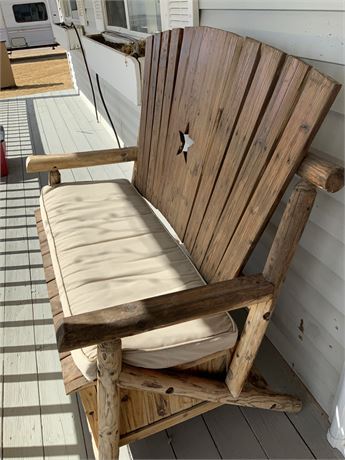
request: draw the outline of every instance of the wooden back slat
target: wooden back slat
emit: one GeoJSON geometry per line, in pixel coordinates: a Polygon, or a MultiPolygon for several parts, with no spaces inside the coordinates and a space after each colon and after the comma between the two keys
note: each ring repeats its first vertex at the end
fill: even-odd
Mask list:
{"type": "Polygon", "coordinates": [[[158,71],[160,54],[161,34],[157,34],[148,40],[148,60],[147,64],[150,68],[148,71],[145,64],[144,77],[144,90],[142,112],[144,112],[144,128],[140,124],[139,141],[139,148],[142,153],[138,158],[137,173],[138,177],[138,181],[143,189],[146,189],[147,175],[149,165],[151,141],[153,131],[152,129],[154,114],[158,71]]]}
{"type": "Polygon", "coordinates": [[[321,124],[339,90],[339,84],[321,74],[316,69],[311,69],[307,76],[302,92],[268,165],[263,173],[260,181],[256,188],[250,201],[218,267],[210,276],[209,280],[220,280],[234,277],[240,272],[278,203],[287,186],[306,154],[313,138],[321,124]]]}
{"type": "Polygon", "coordinates": [[[146,164],[149,160],[145,152],[144,145],[145,147],[145,139],[147,130],[146,126],[148,111],[148,106],[150,94],[149,88],[151,75],[152,50],[153,44],[153,36],[151,36],[146,40],[145,53],[145,61],[143,81],[142,101],[140,121],[140,128],[139,133],[138,144],[141,154],[137,160],[137,164],[135,176],[137,187],[144,190],[145,182],[145,170],[146,164]]]}
{"type": "Polygon", "coordinates": [[[146,195],[152,195],[154,182],[154,172],[157,162],[158,142],[160,134],[163,105],[167,66],[169,54],[170,36],[170,30],[167,31],[163,32],[161,43],[161,52],[159,61],[156,92],[154,108],[153,124],[151,129],[152,135],[148,168],[146,184],[146,195]]]}
{"type": "MultiPolygon", "coordinates": [[[[182,37],[182,29],[173,29],[171,32],[170,46],[168,52],[169,53],[168,57],[166,79],[164,89],[164,94],[161,119],[158,139],[157,152],[164,152],[167,138],[171,112],[172,98],[173,98],[180,53],[182,37]]],[[[151,163],[155,164],[150,170],[149,189],[147,194],[154,205],[158,207],[160,188],[160,179],[164,177],[165,157],[164,155],[156,155],[156,161],[151,163]]]]}
{"type": "Polygon", "coordinates": [[[338,84],[296,58],[255,40],[211,28],[187,28],[155,35],[149,42],[145,74],[141,126],[139,140],[139,154],[135,184],[139,191],[162,212],[174,228],[190,253],[193,261],[207,281],[230,279],[239,273],[293,175],[302,161],[314,135],[340,88],[338,84]],[[180,132],[187,132],[194,142],[185,159],[183,154],[178,154],[181,143],[180,132]]]}
{"type": "Polygon", "coordinates": [[[181,53],[187,57],[179,65],[177,76],[177,82],[175,90],[176,99],[173,100],[171,116],[168,131],[168,137],[165,150],[166,165],[164,169],[170,173],[165,175],[160,192],[160,198],[159,207],[167,216],[169,220],[172,220],[173,198],[174,194],[179,188],[181,178],[179,176],[181,167],[181,163],[185,163],[183,154],[177,156],[178,151],[181,143],[179,133],[186,130],[189,120],[195,117],[193,104],[194,84],[200,84],[204,77],[204,74],[199,66],[200,50],[205,30],[201,28],[197,29],[190,29],[184,32],[181,53]],[[187,34],[191,34],[191,42],[188,47],[189,38],[187,34]],[[176,131],[179,136],[175,136],[176,131]]]}
{"type": "MultiPolygon", "coordinates": [[[[211,38],[207,41],[207,45],[203,46],[200,51],[197,66],[194,72],[194,79],[192,88],[187,90],[185,100],[187,104],[184,110],[184,119],[180,119],[180,130],[184,131],[188,126],[190,136],[197,147],[195,154],[193,145],[188,153],[187,160],[181,155],[173,160],[175,168],[169,179],[171,185],[170,190],[166,189],[166,194],[161,197],[167,205],[166,216],[175,223],[177,233],[183,236],[185,231],[197,191],[200,178],[208,151],[208,146],[211,142],[210,138],[214,137],[214,127],[219,115],[219,107],[221,103],[223,90],[229,72],[234,65],[233,59],[239,44],[243,41],[240,37],[218,30],[212,30],[207,33],[211,38]],[[224,49],[228,51],[223,67],[219,67],[220,60],[224,60],[224,49]]],[[[176,151],[170,153],[172,159],[176,151]]]]}
{"type": "Polygon", "coordinates": [[[294,58],[288,57],[281,72],[280,77],[260,124],[250,145],[249,150],[238,173],[235,167],[233,158],[236,154],[235,160],[238,165],[238,144],[233,152],[228,151],[221,172],[219,176],[206,213],[205,218],[192,253],[199,266],[202,266],[208,276],[217,268],[243,213],[247,206],[252,193],[268,162],[281,132],[289,116],[300,90],[300,88],[309,66],[294,58]],[[224,207],[220,209],[216,203],[225,203],[224,207]]]}
{"type": "Polygon", "coordinates": [[[237,177],[242,164],[245,159],[258,123],[266,106],[267,102],[272,90],[272,87],[276,80],[276,76],[284,54],[273,48],[263,45],[261,48],[261,54],[248,93],[237,122],[234,133],[231,139],[216,183],[194,247],[188,247],[192,254],[194,260],[198,267],[201,265],[210,241],[217,227],[219,218],[226,203],[230,192],[237,177]]]}
{"type": "Polygon", "coordinates": [[[184,241],[188,250],[192,249],[199,231],[200,226],[203,220],[204,214],[211,196],[225,154],[229,139],[232,135],[238,118],[238,114],[242,106],[244,98],[251,80],[259,54],[259,43],[253,40],[240,38],[237,42],[234,58],[233,58],[226,83],[219,102],[218,113],[213,131],[208,140],[204,145],[205,151],[205,160],[198,178],[197,189],[197,199],[193,204],[189,221],[185,230],[184,241]]]}

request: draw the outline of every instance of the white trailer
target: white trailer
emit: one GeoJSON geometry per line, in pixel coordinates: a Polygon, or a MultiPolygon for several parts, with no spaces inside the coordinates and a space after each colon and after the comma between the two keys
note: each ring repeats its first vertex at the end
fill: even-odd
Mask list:
{"type": "Polygon", "coordinates": [[[5,41],[8,50],[39,47],[57,45],[52,31],[51,23],[56,23],[60,21],[57,5],[55,0],[0,0],[0,41],[5,41]]]}

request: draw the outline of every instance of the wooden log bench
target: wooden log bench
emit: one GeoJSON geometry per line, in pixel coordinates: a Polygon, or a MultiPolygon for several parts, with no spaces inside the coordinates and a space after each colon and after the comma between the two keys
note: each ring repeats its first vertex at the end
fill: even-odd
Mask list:
{"type": "Polygon", "coordinates": [[[333,193],[344,186],[344,169],[310,150],[310,144],[340,88],[339,84],[298,59],[257,41],[219,30],[202,28],[173,29],[147,39],[143,96],[138,147],[60,155],[30,156],[27,162],[27,172],[49,172],[50,186],[43,188],[40,208],[35,215],[66,392],[80,395],[100,459],[118,458],[119,446],[144,437],[224,404],[297,412],[302,408],[297,397],[275,393],[253,367],[254,360],[266,330],[290,263],[310,214],[318,188],[333,193]],[[243,268],[294,174],[301,176],[284,211],[262,274],[243,276],[243,268]],[[135,161],[133,185],[123,180],[92,184],[60,184],[60,169],[123,162],[135,161]],[[157,208],[173,227],[185,248],[171,238],[151,210],[151,206],[157,208]],[[245,309],[247,314],[244,327],[238,338],[236,325],[228,314],[237,309],[245,309]],[[173,334],[191,334],[192,324],[197,325],[194,337],[176,346],[173,334]],[[157,340],[159,345],[153,355],[150,345],[157,340]],[[98,367],[91,368],[86,366],[87,359],[98,367]]]}

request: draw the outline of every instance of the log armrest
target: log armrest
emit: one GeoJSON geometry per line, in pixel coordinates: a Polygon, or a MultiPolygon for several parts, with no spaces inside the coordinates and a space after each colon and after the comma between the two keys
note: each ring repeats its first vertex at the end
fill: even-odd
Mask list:
{"type": "Polygon", "coordinates": [[[137,159],[138,147],[125,147],[127,148],[91,151],[67,154],[29,155],[26,161],[26,168],[29,173],[50,171],[54,169],[65,169],[85,167],[132,161],[136,161],[137,159]]]}
{"type": "Polygon", "coordinates": [[[133,335],[195,319],[254,305],[271,300],[274,292],[274,286],[261,275],[252,275],[178,292],[155,297],[120,305],[93,312],[86,313],[64,318],[57,326],[57,342],[59,351],[63,352],[133,335]]]}
{"type": "Polygon", "coordinates": [[[325,154],[321,153],[321,156],[313,151],[308,154],[298,169],[297,174],[315,186],[331,193],[334,193],[340,190],[344,187],[344,168],[340,165],[336,164],[333,160],[328,160],[325,154]]]}

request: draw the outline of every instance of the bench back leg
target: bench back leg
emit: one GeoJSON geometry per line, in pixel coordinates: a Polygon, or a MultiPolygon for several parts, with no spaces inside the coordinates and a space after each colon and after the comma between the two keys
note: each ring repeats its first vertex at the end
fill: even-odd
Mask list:
{"type": "Polygon", "coordinates": [[[295,186],[284,212],[272,245],[263,271],[264,277],[274,285],[275,290],[273,303],[272,301],[251,306],[248,315],[243,331],[234,353],[226,379],[226,383],[233,397],[238,397],[241,392],[269,323],[269,320],[282,284],[293,256],[296,250],[312,209],[316,195],[316,190],[314,186],[306,181],[302,180],[295,186]]]}
{"type": "Polygon", "coordinates": [[[98,422],[99,420],[98,437],[99,460],[117,460],[119,456],[120,422],[120,390],[118,386],[118,381],[122,365],[121,340],[112,340],[98,345],[97,355],[98,365],[97,392],[98,422]]]}
{"type": "Polygon", "coordinates": [[[269,301],[259,303],[250,307],[246,322],[239,341],[235,350],[225,381],[232,396],[236,398],[240,396],[244,384],[247,379],[257,353],[268,326],[271,313],[273,307],[273,303],[270,299],[269,301]]]}

